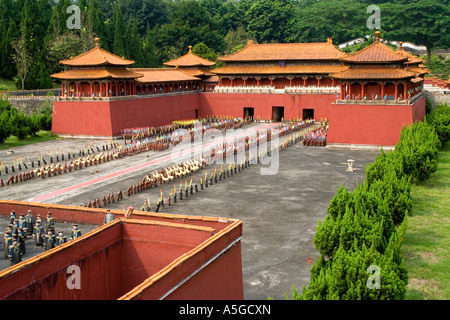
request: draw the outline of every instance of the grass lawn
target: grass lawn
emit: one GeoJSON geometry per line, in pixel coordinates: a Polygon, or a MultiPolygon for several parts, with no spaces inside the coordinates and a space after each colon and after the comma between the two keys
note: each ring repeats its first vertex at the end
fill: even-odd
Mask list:
{"type": "Polygon", "coordinates": [[[408,226],[402,247],[402,252],[408,272],[409,282],[407,289],[406,300],[450,300],[450,294],[450,141],[448,141],[439,152],[439,165],[437,171],[424,183],[412,186],[411,192],[413,201],[413,208],[411,213],[408,217],[408,226]]]}
{"type": "Polygon", "coordinates": [[[0,144],[0,150],[9,149],[14,147],[26,145],[44,141],[46,141],[58,139],[58,136],[53,134],[49,131],[39,131],[36,136],[29,136],[25,139],[24,140],[20,140],[16,137],[14,136],[10,136],[5,142],[0,144]]]}

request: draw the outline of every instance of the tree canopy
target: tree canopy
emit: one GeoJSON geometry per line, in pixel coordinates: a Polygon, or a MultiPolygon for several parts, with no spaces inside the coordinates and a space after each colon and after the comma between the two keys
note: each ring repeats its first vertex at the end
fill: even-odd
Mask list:
{"type": "Polygon", "coordinates": [[[249,39],[257,43],[290,42],[323,42],[332,37],[335,44],[374,33],[366,23],[370,15],[367,11],[368,5],[378,5],[380,9],[382,37],[391,40],[408,41],[427,46],[429,52],[435,49],[450,47],[449,19],[450,7],[449,1],[429,0],[408,1],[404,0],[330,0],[324,1],[306,0],[125,0],[0,0],[0,77],[15,79],[18,88],[30,89],[52,87],[50,73],[63,70],[57,62],[93,48],[95,37],[99,37],[103,48],[120,56],[136,61],[135,67],[161,67],[165,62],[185,54],[189,47],[202,43],[210,49],[213,57],[228,54],[244,47],[249,39]],[[71,15],[66,9],[75,3],[80,9],[80,29],[68,29],[67,21],[71,15]],[[26,57],[26,64],[19,57],[26,57]]]}

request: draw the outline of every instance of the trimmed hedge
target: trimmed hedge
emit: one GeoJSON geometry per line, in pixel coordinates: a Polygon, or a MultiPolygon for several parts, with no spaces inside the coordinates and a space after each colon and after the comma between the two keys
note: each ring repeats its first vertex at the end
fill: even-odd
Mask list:
{"type": "Polygon", "coordinates": [[[404,299],[408,282],[408,277],[403,258],[400,253],[400,248],[407,224],[407,216],[412,207],[411,191],[411,183],[426,180],[436,170],[438,162],[437,154],[442,142],[449,138],[450,109],[447,105],[438,107],[427,117],[427,121],[416,123],[402,130],[399,142],[394,151],[384,152],[377,156],[374,162],[366,167],[366,180],[351,192],[341,186],[327,208],[328,215],[323,222],[319,221],[313,243],[321,256],[312,266],[309,287],[304,286],[301,296],[293,287],[293,298],[300,300],[320,299],[341,300],[370,299],[376,300],[397,299],[404,299]],[[373,285],[372,279],[376,278],[371,272],[372,268],[379,270],[379,287],[373,285]]]}

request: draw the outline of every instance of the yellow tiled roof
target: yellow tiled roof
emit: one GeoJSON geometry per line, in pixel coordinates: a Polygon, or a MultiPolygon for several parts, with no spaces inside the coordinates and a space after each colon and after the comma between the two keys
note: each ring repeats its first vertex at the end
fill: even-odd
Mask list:
{"type": "Polygon", "coordinates": [[[348,80],[355,79],[400,79],[411,78],[416,77],[417,73],[398,68],[387,68],[389,67],[381,68],[377,67],[375,68],[351,68],[345,71],[338,73],[330,74],[330,77],[338,79],[348,80]]]}
{"type": "Polygon", "coordinates": [[[185,72],[181,70],[172,68],[129,68],[128,70],[144,75],[141,78],[137,79],[137,82],[146,83],[168,82],[185,81],[198,81],[202,79],[192,76],[185,72]]]}
{"type": "Polygon", "coordinates": [[[61,64],[69,66],[95,66],[106,65],[127,66],[135,63],[135,61],[125,59],[111,53],[101,48],[100,47],[98,38],[96,38],[96,46],[92,49],[76,57],[71,58],[67,60],[60,61],[61,64]]]}
{"type": "Polygon", "coordinates": [[[262,74],[266,75],[275,74],[324,74],[340,72],[349,68],[342,65],[311,65],[289,66],[289,65],[284,67],[276,66],[227,66],[213,70],[211,71],[219,75],[232,74],[262,74]]]}
{"type": "Polygon", "coordinates": [[[211,66],[215,65],[215,62],[210,61],[206,59],[200,57],[192,53],[192,48],[190,45],[189,50],[189,52],[185,55],[176,59],[172,60],[168,62],[164,63],[164,65],[173,67],[180,66],[178,67],[189,66],[211,66]]]}
{"type": "Polygon", "coordinates": [[[106,79],[110,78],[117,79],[135,79],[143,76],[142,74],[131,71],[127,69],[107,69],[109,70],[101,69],[74,69],[63,72],[57,73],[51,75],[51,77],[58,79],[65,80],[81,80],[102,79],[106,79]]]}
{"type": "Polygon", "coordinates": [[[286,60],[337,60],[340,58],[347,56],[347,54],[341,51],[334,46],[330,40],[328,42],[322,43],[288,43],[266,44],[253,44],[251,41],[246,47],[241,50],[226,56],[217,59],[220,61],[226,62],[239,61],[264,61],[273,60],[277,61],[286,60]]]}

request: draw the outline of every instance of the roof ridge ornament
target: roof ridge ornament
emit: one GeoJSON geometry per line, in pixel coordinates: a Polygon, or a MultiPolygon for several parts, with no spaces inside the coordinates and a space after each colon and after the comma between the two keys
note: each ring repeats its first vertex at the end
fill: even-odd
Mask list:
{"type": "Polygon", "coordinates": [[[375,34],[375,42],[380,42],[380,31],[376,31],[375,34]]]}
{"type": "Polygon", "coordinates": [[[189,49],[189,53],[192,53],[192,46],[190,44],[189,49]]]}
{"type": "Polygon", "coordinates": [[[100,38],[96,37],[95,40],[95,48],[100,48],[100,38]]]}

